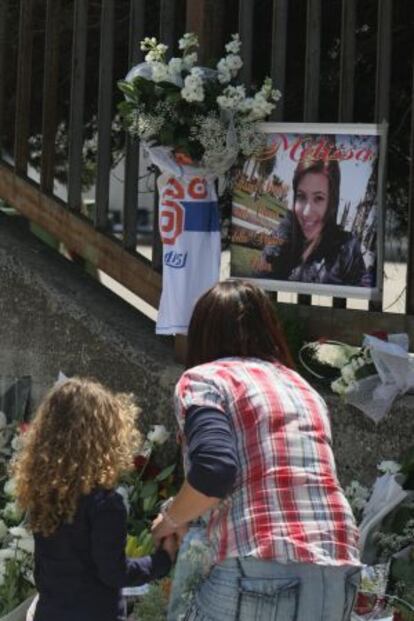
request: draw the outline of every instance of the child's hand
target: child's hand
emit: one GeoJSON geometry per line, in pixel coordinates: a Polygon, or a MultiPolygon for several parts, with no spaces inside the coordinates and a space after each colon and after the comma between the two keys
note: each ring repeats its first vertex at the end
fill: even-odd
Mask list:
{"type": "Polygon", "coordinates": [[[168,536],[163,539],[161,545],[161,549],[167,552],[173,564],[176,558],[179,545],[177,537],[173,534],[168,536]]]}

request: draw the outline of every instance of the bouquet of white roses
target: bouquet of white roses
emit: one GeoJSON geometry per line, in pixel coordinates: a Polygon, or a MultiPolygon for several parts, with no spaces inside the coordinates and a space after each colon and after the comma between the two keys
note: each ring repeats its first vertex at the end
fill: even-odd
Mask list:
{"type": "Polygon", "coordinates": [[[336,380],[331,383],[331,389],[336,393],[341,395],[348,394],[355,390],[361,380],[378,374],[369,349],[365,347],[363,347],[353,354],[345,364],[340,368],[340,375],[336,380]]]}
{"type": "Polygon", "coordinates": [[[302,365],[309,373],[320,380],[324,380],[328,381],[332,390],[339,394],[345,394],[351,391],[354,387],[356,382],[364,377],[376,374],[376,370],[369,353],[368,349],[353,346],[337,341],[322,339],[318,341],[307,343],[302,347],[299,353],[299,358],[302,365]]]}
{"type": "Polygon", "coordinates": [[[179,156],[186,158],[182,163],[194,162],[208,169],[222,173],[230,167],[239,153],[250,155],[262,146],[262,140],[256,129],[256,124],[270,115],[281,95],[279,91],[273,89],[271,78],[266,78],[260,90],[250,96],[245,86],[234,83],[243,63],[240,56],[241,42],[238,34],[232,35],[232,40],[225,46],[226,54],[217,64],[215,70],[197,65],[199,43],[196,34],[187,33],[178,41],[182,56],[166,60],[167,46],[152,38],[145,38],[141,43],[141,49],[146,52],[145,61],[132,69],[124,80],[118,83],[126,98],[119,107],[124,123],[131,135],[153,145],[172,147],[179,156]]]}

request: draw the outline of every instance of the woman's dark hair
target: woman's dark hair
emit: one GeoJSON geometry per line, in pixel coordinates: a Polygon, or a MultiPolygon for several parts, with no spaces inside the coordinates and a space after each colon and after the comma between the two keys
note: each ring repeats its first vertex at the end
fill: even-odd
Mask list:
{"type": "Polygon", "coordinates": [[[189,328],[186,367],[191,367],[225,357],[235,356],[240,357],[252,357],[268,360],[277,360],[290,367],[294,366],[286,341],[272,305],[264,291],[248,282],[238,281],[229,281],[219,283],[206,292],[197,302],[193,312],[189,328]]]}

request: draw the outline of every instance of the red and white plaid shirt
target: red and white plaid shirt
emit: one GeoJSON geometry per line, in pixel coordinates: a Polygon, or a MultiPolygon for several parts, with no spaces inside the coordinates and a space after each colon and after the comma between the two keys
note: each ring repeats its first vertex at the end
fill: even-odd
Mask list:
{"type": "Polygon", "coordinates": [[[297,562],[327,565],[359,565],[358,533],[353,514],[338,482],[331,445],[331,432],[326,404],[314,389],[294,371],[279,364],[252,358],[225,358],[187,370],[181,377],[176,388],[176,409],[179,425],[183,431],[186,412],[192,405],[209,406],[221,410],[228,415],[234,429],[239,465],[239,471],[233,492],[211,514],[208,525],[208,534],[215,553],[214,561],[219,562],[227,558],[251,556],[263,559],[272,559],[282,563],[297,562]]]}

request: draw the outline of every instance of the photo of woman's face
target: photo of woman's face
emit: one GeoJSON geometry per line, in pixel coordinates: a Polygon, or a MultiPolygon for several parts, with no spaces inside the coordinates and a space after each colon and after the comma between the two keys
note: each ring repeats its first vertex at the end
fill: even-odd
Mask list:
{"type": "Polygon", "coordinates": [[[329,189],[328,180],[326,176],[320,173],[315,173],[309,172],[304,175],[298,183],[294,208],[295,213],[303,234],[306,240],[312,241],[320,235],[324,226],[325,218],[328,207],[329,195],[329,189]]]}

